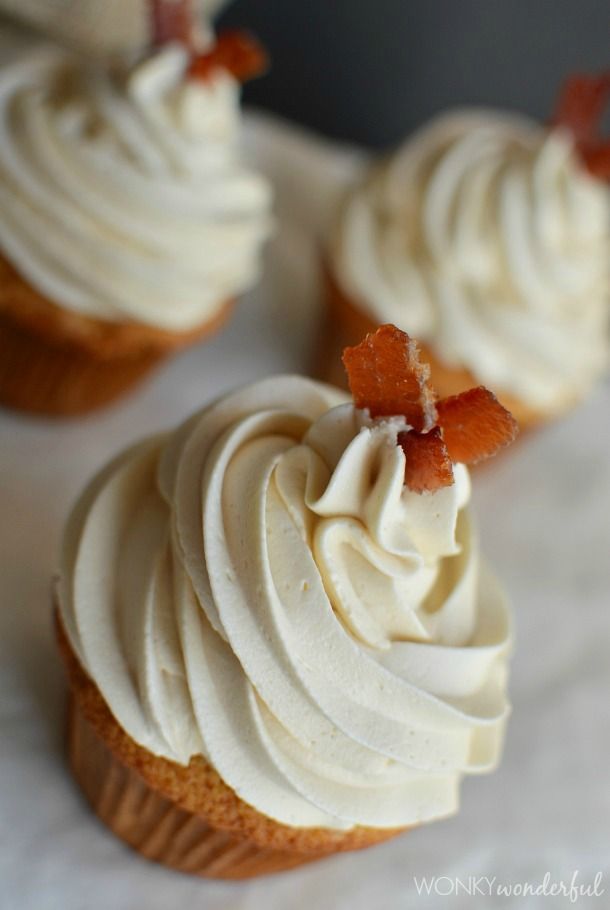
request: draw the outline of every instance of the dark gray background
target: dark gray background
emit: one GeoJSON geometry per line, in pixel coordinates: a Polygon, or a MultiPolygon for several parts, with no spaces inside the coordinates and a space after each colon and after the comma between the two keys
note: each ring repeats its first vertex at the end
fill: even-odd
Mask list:
{"type": "Polygon", "coordinates": [[[221,17],[219,24],[251,28],[264,42],[272,55],[273,71],[246,87],[245,100],[281,113],[329,136],[381,147],[398,142],[404,134],[439,110],[456,104],[485,104],[522,110],[545,120],[550,112],[558,86],[567,74],[576,70],[595,71],[610,67],[610,0],[235,0],[221,17]]]}

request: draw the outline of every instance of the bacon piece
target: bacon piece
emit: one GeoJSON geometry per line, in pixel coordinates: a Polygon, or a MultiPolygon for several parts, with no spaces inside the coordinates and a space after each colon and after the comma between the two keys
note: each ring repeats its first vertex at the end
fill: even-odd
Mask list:
{"type": "Polygon", "coordinates": [[[578,142],[586,142],[599,137],[599,125],[607,103],[610,97],[610,72],[595,76],[577,74],[568,78],[564,84],[560,93],[553,121],[555,125],[563,126],[570,130],[578,142]]]}
{"type": "Polygon", "coordinates": [[[436,421],[435,395],[429,383],[430,367],[419,362],[419,350],[416,343],[409,336],[392,325],[383,325],[375,332],[370,334],[358,345],[344,350],[342,359],[347,372],[350,390],[357,408],[368,408],[372,418],[403,415],[408,424],[417,431],[424,432],[432,428],[436,421]]]}
{"type": "Polygon", "coordinates": [[[397,440],[406,457],[405,472],[405,483],[409,489],[417,493],[431,492],[453,484],[454,480],[452,463],[439,428],[435,428],[426,433],[422,433],[412,430],[400,433],[397,440]]]}
{"type": "Polygon", "coordinates": [[[268,57],[262,45],[250,35],[240,31],[226,31],[219,35],[215,44],[209,52],[199,55],[192,61],[189,71],[189,76],[198,79],[208,79],[215,70],[222,69],[229,72],[240,82],[244,82],[263,73],[268,68],[268,57]]]}
{"type": "Polygon", "coordinates": [[[601,180],[610,181],[610,142],[590,143],[579,151],[589,173],[601,180]]]}
{"type": "Polygon", "coordinates": [[[190,48],[192,43],[193,19],[192,0],[150,0],[150,11],[152,19],[152,38],[154,46],[160,46],[172,42],[179,42],[190,48]]]}
{"type": "Polygon", "coordinates": [[[518,432],[518,425],[508,410],[503,407],[492,392],[481,386],[441,400],[437,403],[438,423],[443,432],[443,436],[451,461],[473,464],[490,457],[514,440],[518,432]]]}
{"type": "Polygon", "coordinates": [[[602,118],[610,97],[610,71],[596,76],[575,75],[566,80],[561,92],[553,121],[554,125],[566,127],[573,135],[578,150],[585,165],[591,174],[603,180],[610,180],[610,142],[602,136],[600,130],[602,118]]]}

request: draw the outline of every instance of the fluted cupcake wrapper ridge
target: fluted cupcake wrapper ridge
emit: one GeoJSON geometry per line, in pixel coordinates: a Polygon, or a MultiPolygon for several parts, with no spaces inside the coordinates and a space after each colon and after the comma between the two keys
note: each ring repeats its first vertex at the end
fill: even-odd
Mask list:
{"type": "Polygon", "coordinates": [[[115,323],[89,317],[63,308],[44,297],[25,281],[6,258],[0,255],[0,406],[50,416],[69,416],[84,413],[111,403],[136,385],[172,352],[207,337],[221,327],[231,313],[234,301],[225,302],[207,321],[188,331],[176,332],[134,322],[115,323]]]}
{"type": "Polygon", "coordinates": [[[358,826],[349,829],[301,828],[285,825],[261,814],[237,795],[202,756],[195,756],[186,767],[151,753],[136,743],[116,721],[95,684],[84,671],[71,647],[56,610],[57,639],[69,679],[68,756],[73,774],[98,817],[120,838],[145,857],[180,871],[207,877],[234,879],[247,878],[290,869],[342,851],[362,849],[387,840],[408,829],[377,829],[358,826]]]}
{"type": "Polygon", "coordinates": [[[147,352],[131,356],[100,360],[88,353],[44,339],[14,324],[9,317],[0,313],[0,404],[13,409],[51,416],[67,416],[81,414],[109,404],[136,385],[164,358],[163,354],[147,352]]]}
{"type": "Polygon", "coordinates": [[[210,826],[204,819],[180,808],[149,787],[137,773],[121,764],[98,736],[79,709],[76,699],[71,697],[68,711],[68,752],[71,769],[94,812],[113,833],[144,857],[181,872],[207,877],[230,879],[242,879],[286,870],[316,860],[318,856],[262,848],[248,840],[210,826]]]}

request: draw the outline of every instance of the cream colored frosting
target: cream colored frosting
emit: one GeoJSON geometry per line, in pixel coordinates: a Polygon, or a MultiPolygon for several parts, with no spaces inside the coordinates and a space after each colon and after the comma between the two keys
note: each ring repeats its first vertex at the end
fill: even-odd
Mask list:
{"type": "Polygon", "coordinates": [[[433,494],[416,495],[404,486],[405,455],[395,441],[404,419],[371,420],[336,390],[301,377],[271,377],[230,395],[195,416],[171,435],[152,439],[123,454],[93,481],[75,508],[66,531],[58,592],[63,622],[76,653],[123,728],[147,750],[184,764],[201,753],[241,798],[267,816],[289,825],[347,828],[357,824],[379,827],[408,825],[454,813],[462,775],[492,769],[498,761],[508,709],[505,691],[511,628],[505,600],[481,565],[467,507],[471,490],[467,470],[458,464],[453,485],[433,494]]]}
{"type": "MultiPolygon", "coordinates": [[[[34,26],[46,34],[51,34],[89,54],[108,55],[125,55],[140,52],[152,43],[151,0],[0,0],[0,11],[34,26]]],[[[199,26],[215,15],[224,4],[225,0],[191,0],[196,22],[199,26]]]]}
{"type": "Polygon", "coordinates": [[[608,319],[610,311],[610,206],[607,186],[586,174],[566,132],[545,129],[524,118],[477,110],[439,116],[372,173],[348,196],[331,251],[339,284],[378,322],[392,322],[430,344],[449,366],[468,368],[479,380],[493,389],[509,392],[534,407],[558,411],[586,393],[593,382],[608,366],[608,319]]]}
{"type": "Polygon", "coordinates": [[[238,158],[239,85],[228,73],[218,70],[208,81],[185,79],[186,51],[171,45],[134,69],[128,77],[111,76],[104,68],[88,68],[57,48],[40,46],[0,72],[0,248],[19,271],[40,293],[69,310],[110,321],[137,321],[173,331],[189,330],[213,317],[226,301],[250,286],[258,278],[261,246],[270,229],[270,191],[266,181],[244,169],[238,158]]]}

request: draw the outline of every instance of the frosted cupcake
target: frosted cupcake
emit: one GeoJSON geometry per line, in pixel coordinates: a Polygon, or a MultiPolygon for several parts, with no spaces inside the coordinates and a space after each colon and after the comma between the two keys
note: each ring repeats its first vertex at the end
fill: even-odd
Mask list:
{"type": "Polygon", "coordinates": [[[380,323],[391,321],[419,338],[431,364],[435,384],[442,394],[454,394],[478,381],[493,389],[524,426],[557,416],[583,399],[608,366],[608,322],[610,310],[610,205],[606,180],[590,172],[581,153],[580,138],[566,121],[549,129],[523,117],[486,110],[465,110],[438,116],[384,162],[376,164],[346,197],[327,256],[328,324],[326,329],[327,363],[335,363],[335,352],[380,323]]]}
{"type": "Polygon", "coordinates": [[[198,875],[239,878],[285,869],[340,851],[367,847],[412,827],[456,813],[462,776],[492,770],[499,760],[508,711],[505,689],[511,625],[505,598],[481,560],[469,509],[470,485],[467,468],[452,461],[487,456],[514,436],[514,422],[484,389],[435,406],[425,391],[426,374],[408,337],[389,328],[352,353],[353,401],[337,389],[295,376],[274,377],[229,394],[168,435],[147,440],[118,457],[89,486],[74,509],[66,531],[57,592],[59,637],[70,680],[69,755],[75,776],[96,813],[121,838],[146,857],[198,875]],[[378,348],[389,340],[395,364],[387,373],[385,400],[363,388],[386,355],[378,348]]]}
{"type": "Polygon", "coordinates": [[[238,150],[240,81],[232,71],[225,44],[220,42],[193,61],[190,49],[175,42],[159,50],[126,74],[112,73],[51,46],[38,47],[0,73],[0,402],[10,406],[50,414],[74,414],[107,403],[131,386],[169,353],[212,333],[228,318],[234,298],[257,281],[261,249],[269,230],[270,189],[264,180],[241,166],[238,150]]]}

